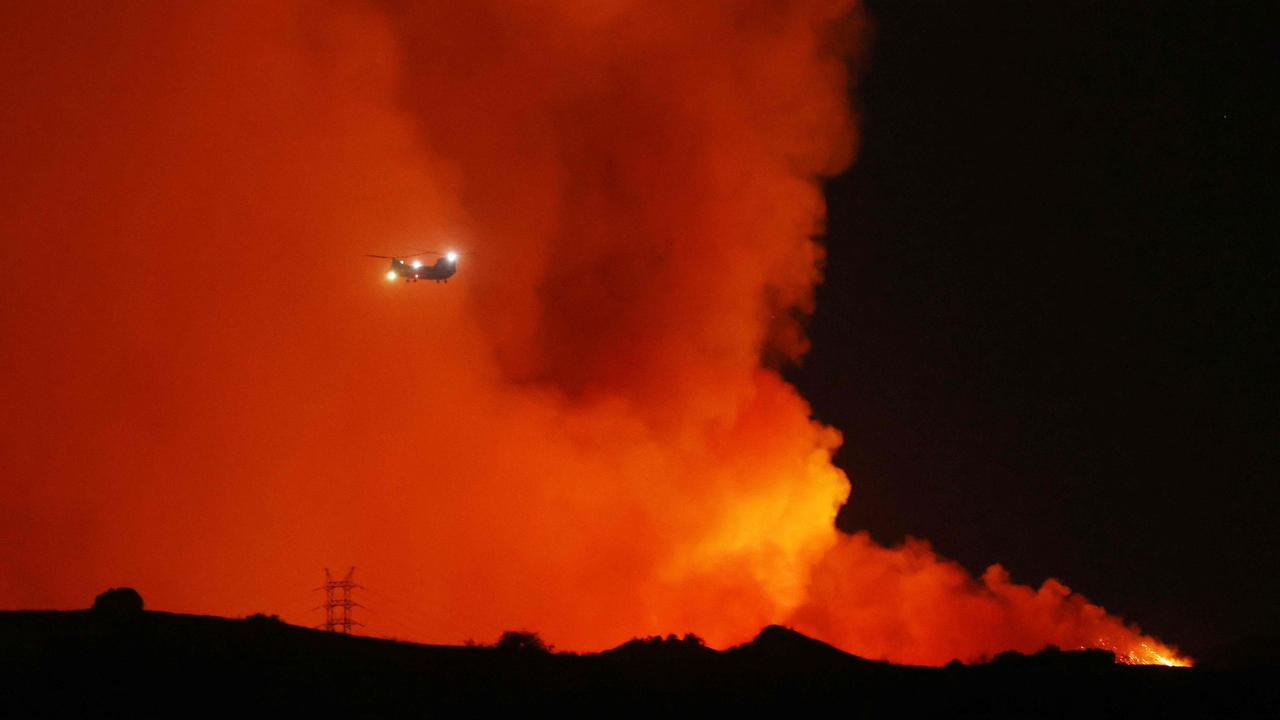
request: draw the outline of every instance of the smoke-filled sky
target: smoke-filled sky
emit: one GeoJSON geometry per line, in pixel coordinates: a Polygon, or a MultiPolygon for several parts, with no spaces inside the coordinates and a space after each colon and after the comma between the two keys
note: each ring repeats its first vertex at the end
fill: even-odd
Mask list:
{"type": "Polygon", "coordinates": [[[858,144],[849,91],[869,45],[868,22],[850,1],[766,3],[293,3],[6,6],[0,19],[0,232],[7,254],[0,268],[0,458],[5,520],[0,536],[3,607],[82,607],[105,586],[134,585],[153,608],[234,615],[274,611],[293,623],[314,624],[321,569],[357,566],[367,632],[429,642],[459,642],[525,626],[565,649],[600,649],[642,634],[693,631],[724,647],[778,621],[864,656],[933,664],[1046,645],[1111,647],[1142,662],[1171,659],[1174,652],[1055,581],[1024,587],[996,565],[976,579],[917,540],[892,548],[834,529],[850,480],[830,461],[841,434],[812,419],[809,404],[778,372],[806,352],[804,325],[823,266],[824,180],[847,168],[858,144]],[[459,273],[447,284],[386,282],[383,262],[362,255],[458,249],[459,273]]]}

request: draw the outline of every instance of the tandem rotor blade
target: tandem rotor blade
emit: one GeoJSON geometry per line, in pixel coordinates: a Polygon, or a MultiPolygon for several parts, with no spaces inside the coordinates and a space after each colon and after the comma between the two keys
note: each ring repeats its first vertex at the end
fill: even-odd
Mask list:
{"type": "Polygon", "coordinates": [[[366,254],[363,256],[368,257],[384,259],[394,259],[392,260],[416,257],[422,255],[443,255],[447,253],[427,250],[408,254],[391,256],[374,254],[366,254]]]}

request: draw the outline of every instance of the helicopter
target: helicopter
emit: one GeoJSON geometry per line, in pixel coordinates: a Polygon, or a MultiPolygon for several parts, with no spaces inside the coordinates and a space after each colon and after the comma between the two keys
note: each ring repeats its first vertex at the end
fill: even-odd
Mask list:
{"type": "Polygon", "coordinates": [[[423,251],[412,255],[400,256],[366,255],[370,257],[390,260],[390,267],[385,276],[390,282],[403,277],[406,282],[415,282],[419,280],[435,280],[439,282],[445,282],[456,273],[458,253],[451,251],[443,253],[431,251],[423,251]],[[442,256],[429,266],[416,258],[423,255],[439,255],[442,256]]]}

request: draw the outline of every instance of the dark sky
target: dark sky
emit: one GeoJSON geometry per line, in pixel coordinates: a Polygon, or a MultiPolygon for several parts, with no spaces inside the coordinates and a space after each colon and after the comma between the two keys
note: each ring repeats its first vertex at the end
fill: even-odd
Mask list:
{"type": "Polygon", "coordinates": [[[901,2],[869,2],[876,33],[870,66],[858,89],[863,135],[859,161],[829,186],[829,265],[811,330],[814,351],[794,377],[820,417],[846,433],[837,462],[850,473],[854,489],[838,523],[890,543],[915,534],[975,570],[1001,561],[1019,581],[1035,583],[1050,575],[1195,655],[1241,638],[1276,632],[1278,418],[1275,153],[1277,36],[1269,3],[901,2]]]}

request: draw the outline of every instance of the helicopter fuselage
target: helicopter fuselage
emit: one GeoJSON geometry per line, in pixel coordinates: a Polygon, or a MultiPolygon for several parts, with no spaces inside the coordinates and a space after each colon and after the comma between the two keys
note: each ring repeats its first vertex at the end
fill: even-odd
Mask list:
{"type": "Polygon", "coordinates": [[[446,281],[456,273],[457,269],[456,257],[444,256],[429,266],[418,261],[408,261],[398,258],[391,259],[390,267],[387,273],[388,280],[404,279],[405,282],[415,282],[419,280],[434,280],[440,282],[446,281]]]}

